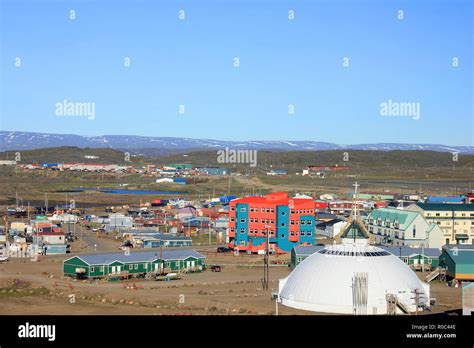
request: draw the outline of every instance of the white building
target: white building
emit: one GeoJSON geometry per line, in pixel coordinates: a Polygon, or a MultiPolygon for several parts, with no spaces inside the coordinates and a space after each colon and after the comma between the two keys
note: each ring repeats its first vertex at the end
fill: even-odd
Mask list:
{"type": "Polygon", "coordinates": [[[317,223],[316,226],[316,233],[330,238],[335,238],[335,236],[339,235],[341,232],[346,223],[344,220],[338,219],[334,219],[329,221],[317,223]]]}
{"type": "Polygon", "coordinates": [[[396,312],[402,312],[402,308],[409,312],[413,312],[417,310],[415,302],[415,292],[419,293],[420,307],[429,307],[430,301],[429,285],[420,281],[416,274],[402,261],[394,255],[380,248],[365,244],[339,244],[327,246],[308,257],[297,266],[290,275],[279,282],[279,301],[284,305],[299,309],[317,312],[345,314],[385,314],[389,313],[388,296],[395,299],[399,304],[396,308],[396,312]]]}

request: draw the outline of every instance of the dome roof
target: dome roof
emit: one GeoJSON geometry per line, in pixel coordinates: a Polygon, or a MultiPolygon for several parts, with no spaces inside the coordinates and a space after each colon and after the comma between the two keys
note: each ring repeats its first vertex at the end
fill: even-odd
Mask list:
{"type": "Polygon", "coordinates": [[[327,246],[314,253],[298,265],[288,277],[280,280],[279,289],[280,300],[284,305],[295,308],[319,312],[349,314],[354,314],[354,308],[358,307],[358,313],[375,314],[387,314],[387,295],[394,295],[402,308],[412,313],[416,310],[414,290],[418,289],[420,305],[429,306],[429,285],[420,281],[415,272],[396,256],[378,247],[367,245],[345,244],[327,246]]]}

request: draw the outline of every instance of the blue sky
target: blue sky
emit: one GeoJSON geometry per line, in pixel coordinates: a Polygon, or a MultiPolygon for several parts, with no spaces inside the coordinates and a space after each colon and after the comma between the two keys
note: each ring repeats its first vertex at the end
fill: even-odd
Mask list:
{"type": "Polygon", "coordinates": [[[473,6],[470,0],[393,1],[223,0],[87,1],[1,0],[1,129],[10,130],[88,135],[121,134],[207,138],[226,140],[311,140],[345,144],[387,142],[412,143],[438,143],[450,145],[474,145],[473,104],[473,6]],[[55,115],[55,103],[65,100],[76,102],[94,102],[96,107],[95,118],[55,115]],[[380,104],[389,100],[397,102],[413,102],[420,104],[420,118],[380,115],[380,104]],[[131,67],[124,67],[124,57],[131,57],[131,67]],[[295,105],[295,115],[288,114],[288,105],[295,105]],[[185,20],[178,19],[179,10],[185,10],[185,20]],[[349,67],[343,67],[343,57],[349,57],[349,67]],[[453,56],[458,58],[459,67],[452,67],[453,56]],[[75,20],[69,20],[70,9],[76,12],[75,20]],[[295,19],[288,19],[288,10],[294,10],[295,19]],[[240,59],[240,67],[233,66],[235,56],[240,59]],[[14,66],[16,57],[21,58],[21,67],[14,66]],[[185,114],[179,114],[179,105],[185,105],[185,114]],[[399,9],[403,11],[404,19],[397,19],[399,9]]]}

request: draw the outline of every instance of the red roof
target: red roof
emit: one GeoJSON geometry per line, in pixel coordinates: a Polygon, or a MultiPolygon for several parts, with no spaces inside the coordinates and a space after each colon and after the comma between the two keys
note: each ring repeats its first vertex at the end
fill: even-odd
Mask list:
{"type": "Polygon", "coordinates": [[[294,206],[297,206],[311,202],[314,202],[314,200],[309,198],[289,198],[287,192],[273,192],[275,193],[270,193],[265,196],[250,196],[237,199],[231,201],[231,204],[242,203],[266,204],[273,205],[288,205],[290,202],[290,200],[293,201],[294,206]]]}
{"type": "Polygon", "coordinates": [[[64,236],[65,234],[61,232],[36,232],[33,234],[41,236],[47,235],[50,236],[64,236]]]}

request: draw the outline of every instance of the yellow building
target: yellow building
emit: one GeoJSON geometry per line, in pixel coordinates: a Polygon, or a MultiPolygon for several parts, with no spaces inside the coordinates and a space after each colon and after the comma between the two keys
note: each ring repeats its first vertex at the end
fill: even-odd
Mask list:
{"type": "Polygon", "coordinates": [[[416,203],[408,207],[407,210],[416,211],[422,214],[427,221],[435,223],[442,229],[445,244],[474,244],[474,204],[452,204],[430,203],[416,203]]]}

